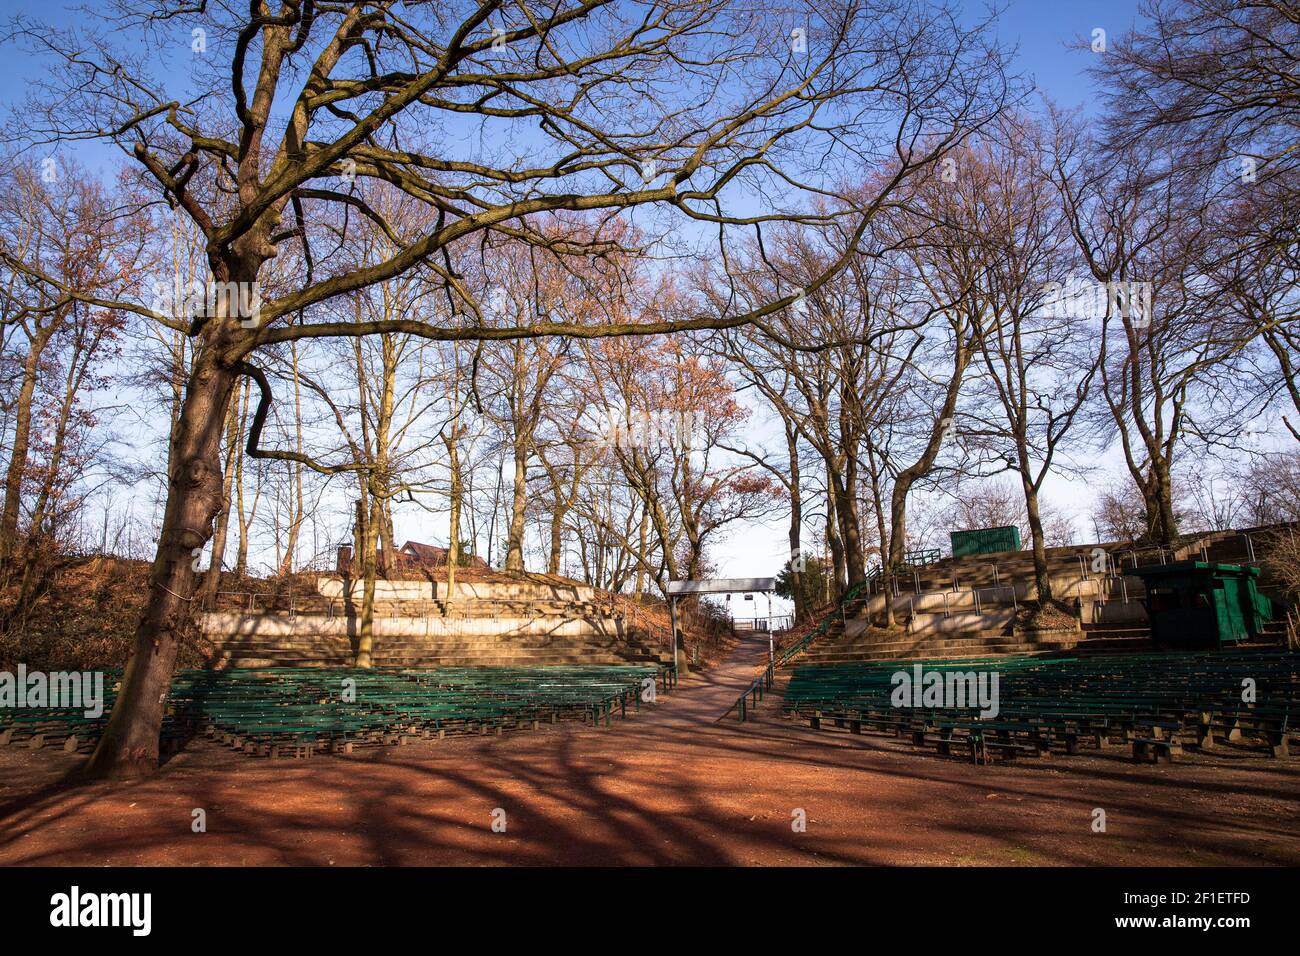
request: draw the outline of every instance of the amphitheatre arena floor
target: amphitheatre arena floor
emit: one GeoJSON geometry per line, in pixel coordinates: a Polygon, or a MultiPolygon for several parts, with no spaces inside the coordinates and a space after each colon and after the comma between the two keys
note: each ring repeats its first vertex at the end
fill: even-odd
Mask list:
{"type": "Polygon", "coordinates": [[[69,786],[61,782],[78,758],[58,751],[0,748],[0,865],[517,865],[580,864],[824,865],[851,864],[1012,865],[1294,865],[1300,863],[1300,759],[1274,760],[1224,748],[1171,765],[1135,765],[1120,752],[981,766],[919,750],[889,737],[818,731],[781,719],[771,697],[752,722],[716,721],[764,661],[766,642],[748,642],[710,672],[684,679],[676,691],[636,717],[599,730],[569,725],[498,737],[465,737],[295,761],[248,758],[208,741],[195,742],[145,782],[69,786]],[[192,810],[206,811],[207,833],[192,833],[192,810]],[[1093,809],[1106,809],[1106,833],[1092,832],[1093,809]],[[491,828],[497,808],[505,810],[505,833],[491,828]],[[806,812],[806,832],[792,830],[793,814],[806,812]]]}

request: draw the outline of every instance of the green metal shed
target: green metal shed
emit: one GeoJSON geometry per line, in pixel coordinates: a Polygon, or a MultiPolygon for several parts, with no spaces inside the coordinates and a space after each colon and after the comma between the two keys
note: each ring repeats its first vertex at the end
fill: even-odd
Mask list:
{"type": "Polygon", "coordinates": [[[1143,579],[1146,592],[1144,603],[1150,620],[1153,640],[1159,646],[1223,646],[1257,636],[1273,613],[1271,601],[1257,590],[1259,569],[1253,566],[1192,561],[1136,568],[1128,573],[1143,579]]]}
{"type": "Polygon", "coordinates": [[[1022,548],[1019,529],[1014,526],[999,527],[950,532],[952,555],[956,558],[972,555],[1018,551],[1022,548]]]}

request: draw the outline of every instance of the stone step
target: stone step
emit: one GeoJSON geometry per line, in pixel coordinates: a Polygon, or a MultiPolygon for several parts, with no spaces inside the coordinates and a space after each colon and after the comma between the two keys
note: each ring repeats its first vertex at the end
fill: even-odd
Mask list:
{"type": "Polygon", "coordinates": [[[1010,645],[993,653],[987,646],[976,646],[945,649],[941,651],[928,649],[872,650],[854,654],[833,655],[797,662],[811,664],[829,664],[891,660],[903,661],[908,660],[980,658],[1005,655],[1020,656],[1045,653],[1043,646],[1035,644],[1010,645]]]}
{"type": "MultiPolygon", "coordinates": [[[[897,640],[879,641],[845,642],[825,647],[826,652],[843,653],[853,651],[890,650],[917,648],[925,648],[937,650],[952,649],[967,647],[982,647],[990,649],[997,649],[1035,642],[1022,636],[1010,635],[1000,635],[992,639],[965,636],[925,637],[914,639],[901,638],[897,640]]],[[[816,645],[809,651],[816,653],[816,645]]]]}
{"type": "Polygon", "coordinates": [[[948,634],[937,633],[913,635],[901,628],[891,633],[877,631],[870,634],[842,635],[832,640],[827,636],[814,642],[810,648],[834,645],[868,646],[882,643],[883,636],[891,636],[892,640],[883,643],[957,642],[978,641],[989,643],[1017,641],[1017,636],[1000,629],[984,629],[948,634]]]}
{"type": "MultiPolygon", "coordinates": [[[[509,638],[405,637],[376,636],[372,646],[388,649],[402,648],[455,651],[493,650],[504,648],[527,650],[560,647],[579,649],[596,649],[626,646],[641,647],[640,643],[606,635],[593,634],[586,636],[564,636],[553,638],[534,636],[509,638]]],[[[351,645],[352,641],[343,635],[328,635],[317,638],[297,636],[290,638],[255,635],[237,635],[228,637],[208,637],[214,645],[220,647],[255,647],[329,650],[334,648],[351,645]]]]}
{"type": "Polygon", "coordinates": [[[1135,626],[1131,627],[1111,626],[1103,624],[1084,624],[1082,631],[1085,640],[1102,639],[1150,639],[1150,628],[1146,626],[1135,626]]]}
{"type": "Polygon", "coordinates": [[[1075,641],[1047,642],[1026,639],[1025,635],[1009,634],[998,631],[984,631],[973,633],[908,635],[900,632],[895,640],[871,640],[867,636],[813,643],[795,662],[808,664],[890,659],[965,657],[1039,653],[1071,646],[1075,641]]]}
{"type": "Polygon", "coordinates": [[[641,654],[650,652],[640,647],[623,645],[583,646],[559,644],[546,647],[514,648],[506,646],[459,648],[455,647],[409,646],[394,647],[380,644],[371,651],[374,655],[435,657],[440,656],[481,656],[523,658],[535,657],[561,653],[573,656],[607,654],[641,654]]]}
{"type": "Polygon", "coordinates": [[[1113,637],[1109,638],[1085,639],[1070,649],[1070,653],[1087,655],[1094,654],[1107,654],[1155,650],[1155,646],[1149,637],[1143,638],[1113,637]]]}
{"type": "MultiPolygon", "coordinates": [[[[527,585],[459,586],[456,600],[448,609],[434,590],[417,582],[388,582],[383,599],[376,602],[374,643],[371,655],[374,665],[407,667],[530,666],[600,664],[658,664],[663,657],[637,639],[638,631],[597,599],[590,589],[527,585]]],[[[313,610],[248,611],[244,608],[205,614],[200,618],[204,636],[213,643],[218,661],[229,666],[349,666],[353,661],[357,618],[344,614],[337,581],[331,594],[310,599],[313,610]]]]}
{"type": "MultiPolygon", "coordinates": [[[[552,616],[531,617],[500,617],[489,619],[426,617],[379,617],[373,622],[377,638],[402,638],[507,639],[528,636],[579,638],[594,636],[620,637],[627,629],[622,621],[610,618],[552,616]]],[[[347,637],[349,631],[355,632],[357,625],[355,621],[336,616],[332,619],[322,615],[281,615],[238,613],[209,613],[201,616],[200,623],[204,636],[217,641],[248,637],[272,637],[279,641],[290,642],[299,638],[347,637]]]]}
{"type": "Polygon", "coordinates": [[[501,666],[514,667],[571,666],[607,664],[635,664],[658,665],[658,659],[650,656],[608,654],[604,655],[552,655],[530,658],[467,656],[393,656],[377,655],[372,660],[376,666],[424,668],[447,667],[501,666]]]}
{"type": "MultiPolygon", "coordinates": [[[[491,666],[514,667],[576,666],[611,664],[658,666],[662,660],[652,656],[610,655],[556,655],[528,658],[483,657],[477,655],[436,657],[430,656],[396,657],[375,656],[371,659],[374,666],[430,669],[452,667],[486,667],[491,666]]],[[[350,667],[353,663],[351,656],[345,658],[331,657],[303,657],[235,656],[221,661],[221,666],[239,668],[282,667],[350,667]]]]}
{"type": "MultiPolygon", "coordinates": [[[[463,619],[528,618],[585,619],[619,621],[625,619],[622,614],[597,604],[579,606],[560,604],[537,605],[469,604],[457,604],[447,608],[435,602],[403,602],[390,604],[377,604],[372,612],[375,619],[463,619]]],[[[277,620],[287,620],[296,617],[320,617],[326,619],[361,619],[360,607],[349,612],[345,606],[335,603],[332,608],[324,604],[312,604],[291,609],[287,607],[262,608],[258,606],[250,613],[245,606],[223,606],[216,609],[221,613],[230,614],[253,614],[277,620]]]]}

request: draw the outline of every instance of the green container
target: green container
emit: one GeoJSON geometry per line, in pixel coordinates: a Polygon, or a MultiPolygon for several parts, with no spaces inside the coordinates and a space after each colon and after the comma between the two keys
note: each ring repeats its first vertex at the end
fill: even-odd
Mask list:
{"type": "Polygon", "coordinates": [[[953,558],[957,558],[972,555],[1019,551],[1021,547],[1020,531],[1016,525],[992,528],[950,532],[953,558]]]}
{"type": "Polygon", "coordinates": [[[1142,579],[1146,590],[1144,601],[1150,620],[1153,641],[1159,646],[1180,647],[1224,647],[1257,636],[1273,612],[1271,601],[1257,590],[1259,569],[1251,566],[1183,561],[1164,565],[1136,568],[1128,573],[1142,579]]]}

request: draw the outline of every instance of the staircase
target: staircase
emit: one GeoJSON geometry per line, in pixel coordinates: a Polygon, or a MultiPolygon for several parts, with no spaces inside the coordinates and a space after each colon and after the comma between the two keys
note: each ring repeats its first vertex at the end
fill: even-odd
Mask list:
{"type": "MultiPolygon", "coordinates": [[[[494,666],[530,667],[560,665],[658,664],[662,662],[620,613],[599,602],[590,588],[558,588],[552,585],[523,583],[458,585],[454,595],[435,593],[446,586],[417,582],[378,582],[373,625],[373,666],[415,668],[494,666]]],[[[201,616],[202,633],[213,645],[216,667],[350,666],[355,659],[359,626],[357,600],[344,594],[339,580],[322,579],[310,614],[291,610],[217,611],[201,616]]]]}
{"type": "MultiPolygon", "coordinates": [[[[1141,578],[1122,573],[1133,567],[1184,560],[1257,565],[1272,533],[1300,533],[1300,528],[1272,526],[1198,535],[1174,549],[1138,548],[1126,543],[1098,543],[1047,549],[1047,569],[1056,599],[1077,606],[1082,628],[1072,631],[1014,632],[1015,611],[1023,601],[1037,601],[1033,553],[1027,550],[933,560],[915,560],[887,582],[877,566],[868,577],[865,585],[822,623],[820,633],[792,647],[787,663],[828,663],[915,658],[954,658],[1067,651],[1074,655],[1153,650],[1144,604],[1145,591],[1141,578]],[[892,608],[895,622],[905,628],[887,631],[872,625],[883,622],[887,601],[892,608]]],[[[1259,643],[1286,643],[1286,621],[1268,621],[1259,643]]],[[[1268,593],[1267,573],[1261,580],[1261,589],[1268,593]]]]}
{"type": "Polygon", "coordinates": [[[1074,654],[1098,654],[1155,651],[1155,646],[1151,638],[1150,628],[1146,626],[1113,627],[1102,624],[1084,624],[1082,631],[1082,638],[1070,651],[1074,654]]]}
{"type": "MultiPolygon", "coordinates": [[[[910,634],[965,636],[991,631],[1009,633],[1016,610],[1022,603],[1038,600],[1032,551],[1020,551],[942,559],[921,567],[905,568],[890,583],[878,578],[856,610],[858,616],[877,623],[883,621],[887,601],[891,604],[895,622],[906,624],[910,634]]],[[[1117,545],[1091,544],[1046,549],[1047,569],[1055,599],[1076,607],[1082,623],[1118,627],[1145,627],[1144,589],[1141,579],[1120,574],[1121,563],[1143,562],[1117,545]]],[[[1171,552],[1164,552],[1165,561],[1172,558],[1171,552]]]]}
{"type": "Polygon", "coordinates": [[[797,661],[801,664],[827,664],[869,661],[938,658],[965,658],[1007,654],[1030,654],[1060,649],[1055,646],[996,631],[981,631],[958,636],[915,636],[900,632],[897,639],[869,640],[841,636],[837,639],[824,639],[813,644],[797,661]]]}
{"type": "MultiPolygon", "coordinates": [[[[822,634],[806,644],[797,657],[797,663],[824,664],[897,659],[986,657],[992,655],[1049,653],[1072,649],[1094,636],[1077,629],[1030,632],[1014,631],[1016,611],[1024,600],[1035,600],[1033,553],[1026,551],[943,559],[907,568],[893,580],[893,594],[885,594],[886,583],[877,568],[860,595],[850,597],[827,622],[822,634]],[[891,604],[898,629],[886,630],[872,625],[883,620],[887,600],[891,604]]],[[[1048,550],[1048,568],[1056,595],[1065,600],[1080,599],[1086,607],[1119,597],[1134,616],[1146,617],[1139,601],[1143,592],[1138,581],[1122,595],[1116,590],[1121,579],[1092,571],[1096,544],[1048,550]]],[[[1140,634],[1123,634],[1139,643],[1148,639],[1144,628],[1140,634]]]]}

